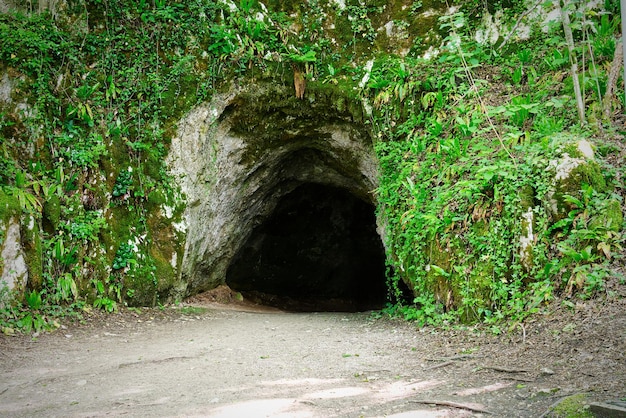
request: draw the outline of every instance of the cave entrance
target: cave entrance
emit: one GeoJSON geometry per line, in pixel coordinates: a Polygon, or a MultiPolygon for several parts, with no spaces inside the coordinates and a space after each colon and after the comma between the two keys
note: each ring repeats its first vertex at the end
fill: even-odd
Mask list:
{"type": "Polygon", "coordinates": [[[292,311],[362,311],[382,308],[387,300],[387,289],[385,275],[385,252],[376,228],[375,210],[373,205],[358,198],[341,188],[307,182],[299,186],[279,200],[274,210],[265,221],[252,231],[249,237],[232,260],[226,273],[226,283],[252,301],[292,311]]]}

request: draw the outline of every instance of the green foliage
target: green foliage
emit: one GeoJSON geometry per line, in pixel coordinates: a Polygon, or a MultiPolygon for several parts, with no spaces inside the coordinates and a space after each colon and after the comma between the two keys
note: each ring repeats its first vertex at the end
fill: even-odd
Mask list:
{"type": "MultiPolygon", "coordinates": [[[[436,324],[451,320],[481,320],[494,325],[505,317],[520,320],[538,311],[556,296],[589,298],[601,291],[607,274],[609,258],[620,251],[621,233],[605,227],[598,219],[607,219],[607,205],[614,197],[606,192],[603,177],[593,186],[582,185],[579,198],[575,188],[565,200],[570,208],[565,214],[553,213],[549,208],[555,186],[554,162],[563,158],[562,132],[576,122],[574,102],[556,93],[562,87],[555,79],[537,77],[538,71],[530,64],[545,51],[524,49],[515,52],[510,72],[511,90],[499,95],[493,94],[481,74],[494,74],[489,60],[507,58],[489,54],[462,36],[466,23],[463,13],[442,19],[442,26],[449,31],[447,52],[438,63],[409,59],[379,58],[374,65],[365,94],[374,105],[373,123],[378,141],[375,145],[381,168],[381,179],[377,194],[381,219],[386,221],[390,265],[394,274],[391,281],[403,281],[418,295],[413,304],[391,306],[385,312],[426,324],[436,324]],[[529,227],[532,241],[526,244],[523,239],[529,227]]],[[[569,57],[548,46],[545,61],[553,71],[569,65],[569,57]]],[[[619,217],[607,224],[622,223],[621,212],[619,217]]],[[[575,138],[569,146],[575,148],[575,138]]]]}
{"type": "Polygon", "coordinates": [[[106,310],[114,309],[113,301],[122,302],[124,295],[137,297],[136,289],[156,289],[155,266],[149,255],[151,240],[146,222],[154,197],[172,191],[163,163],[174,122],[198,101],[208,99],[225,76],[281,62],[283,58],[308,63],[315,61],[316,50],[288,44],[290,20],[283,14],[269,12],[257,1],[241,0],[232,9],[229,4],[212,2],[173,3],[160,0],[154,2],[121,0],[114,2],[87,1],[70,19],[54,19],[46,14],[3,14],[0,18],[0,59],[20,83],[15,90],[33,109],[18,115],[2,109],[0,124],[0,177],[4,191],[43,224],[42,242],[43,280],[41,291],[44,303],[71,304],[78,296],[92,297],[85,292],[85,283],[103,283],[104,292],[96,287],[95,297],[106,310]],[[128,247],[129,227],[148,237],[132,252],[128,247]],[[133,168],[119,171],[114,183],[107,186],[110,172],[118,172],[120,165],[133,168]],[[114,279],[103,277],[102,272],[106,265],[114,267],[114,279]],[[64,24],[71,21],[86,25],[85,32],[64,24]],[[104,242],[119,250],[114,255],[107,252],[104,242]]]}
{"type": "MultiPolygon", "coordinates": [[[[88,1],[68,21],[43,14],[0,14],[0,60],[16,81],[14,101],[28,104],[28,111],[0,110],[0,181],[3,193],[40,225],[43,283],[20,305],[3,310],[2,325],[31,331],[50,324],[47,314],[53,305],[74,306],[84,298],[108,312],[129,301],[156,305],[160,287],[153,237],[148,221],[155,207],[172,200],[172,186],[163,163],[176,121],[195,104],[205,100],[235,77],[262,77],[284,84],[285,65],[307,66],[307,77],[328,83],[333,91],[359,94],[375,107],[370,121],[380,162],[379,213],[387,223],[391,289],[397,291],[402,280],[419,295],[410,306],[393,305],[388,311],[427,325],[449,320],[484,320],[496,327],[501,318],[521,318],[542,308],[555,295],[591,297],[603,290],[608,261],[621,251],[621,223],[608,202],[620,200],[596,184],[564,192],[565,213],[553,214],[543,202],[554,191],[552,162],[564,156],[556,134],[574,137],[573,79],[567,76],[571,58],[580,57],[580,80],[589,110],[598,107],[607,91],[607,71],[619,25],[617,2],[606,2],[610,13],[595,15],[585,8],[571,15],[576,47],[571,55],[558,26],[521,44],[510,42],[504,50],[472,42],[476,11],[484,7],[477,1],[463,3],[457,13],[442,18],[432,32],[445,37],[440,55],[434,61],[388,55],[386,50],[371,55],[379,43],[377,27],[392,19],[398,28],[407,29],[407,20],[398,18],[395,4],[347,1],[344,9],[315,0],[277,13],[254,0],[232,2],[88,1]],[[532,246],[522,248],[519,237],[530,224],[533,228],[532,246]],[[357,58],[377,56],[370,72],[357,58]],[[331,27],[328,20],[329,6],[339,15],[331,27]],[[494,93],[491,82],[501,77],[504,81],[494,93]]],[[[502,2],[487,2],[486,9],[502,8],[505,18],[518,19],[521,1],[503,8],[502,2]]],[[[426,2],[414,1],[405,13],[414,17],[426,11],[426,2]]],[[[591,136],[593,132],[577,131],[576,135],[591,136]]]]}
{"type": "Polygon", "coordinates": [[[98,212],[89,211],[77,216],[70,222],[64,225],[63,228],[70,234],[68,235],[77,241],[89,241],[93,242],[98,240],[102,231],[107,227],[106,219],[98,212]]]}
{"type": "Polygon", "coordinates": [[[417,14],[423,6],[423,1],[419,0],[412,2],[410,10],[411,14],[417,14]]]}
{"type": "Polygon", "coordinates": [[[104,281],[98,280],[91,281],[96,289],[96,297],[92,305],[97,308],[102,309],[108,312],[113,312],[117,310],[117,302],[113,298],[117,297],[117,300],[121,300],[121,293],[120,295],[121,287],[120,285],[114,278],[110,277],[104,281]]]}
{"type": "Polygon", "coordinates": [[[126,195],[131,190],[133,182],[132,174],[132,170],[122,170],[118,175],[115,182],[112,192],[112,197],[120,197],[126,195]]]}
{"type": "Polygon", "coordinates": [[[288,58],[292,61],[296,63],[308,63],[315,62],[316,60],[316,52],[311,50],[303,54],[295,54],[293,53],[288,55],[288,58]]]}
{"type": "Polygon", "coordinates": [[[79,275],[79,269],[80,249],[79,245],[74,243],[64,235],[60,234],[54,238],[44,241],[43,253],[45,254],[43,270],[43,274],[44,280],[42,292],[46,298],[46,304],[55,304],[70,303],[74,301],[78,298],[78,288],[76,283],[76,279],[79,275]]]}
{"type": "Polygon", "coordinates": [[[201,315],[205,314],[208,310],[207,308],[195,306],[183,306],[179,308],[179,312],[184,315],[194,316],[201,315]]]}
{"type": "Polygon", "coordinates": [[[45,296],[42,292],[34,291],[26,292],[24,303],[16,302],[10,305],[4,305],[0,311],[0,331],[7,335],[12,335],[17,332],[26,333],[34,333],[56,329],[60,326],[57,319],[63,317],[71,317],[80,318],[80,311],[83,307],[82,303],[75,303],[65,307],[54,306],[47,303],[45,296]]]}
{"type": "MultiPolygon", "coordinates": [[[[578,289],[580,298],[588,298],[593,296],[604,289],[604,278],[610,275],[607,265],[613,254],[619,253],[622,249],[620,241],[621,235],[617,232],[620,227],[615,228],[616,220],[611,218],[607,210],[611,196],[595,191],[592,186],[584,184],[581,193],[581,198],[570,196],[565,196],[565,200],[569,203],[571,208],[566,217],[552,225],[551,230],[556,236],[563,236],[562,240],[557,246],[561,258],[553,261],[555,268],[558,269],[567,295],[571,296],[574,291],[578,289]]],[[[621,212],[617,221],[621,224],[621,212]]]]}
{"type": "MultiPolygon", "coordinates": [[[[247,32],[247,36],[225,57],[214,53],[212,45],[222,34],[217,32],[220,6],[213,2],[171,3],[160,0],[153,2],[124,0],[113,2],[87,1],[82,8],[68,8],[72,19],[54,19],[48,14],[1,14],[0,19],[0,57],[5,69],[17,83],[13,91],[14,99],[29,106],[27,112],[0,109],[0,181],[2,190],[41,225],[41,251],[36,257],[42,259],[43,279],[37,290],[42,298],[41,311],[55,305],[73,306],[77,299],[96,297],[105,309],[113,310],[115,301],[122,302],[121,295],[134,295],[134,288],[124,289],[123,274],[133,274],[134,286],[140,288],[143,279],[154,289],[153,263],[138,267],[136,274],[123,268],[137,260],[124,254],[107,254],[105,242],[115,244],[128,238],[127,225],[138,225],[144,234],[149,234],[145,224],[149,209],[146,196],[156,190],[172,191],[163,163],[173,123],[193,105],[211,94],[221,73],[221,59],[240,61],[245,69],[250,62],[262,62],[268,41],[281,48],[280,31],[270,23],[285,24],[285,19],[272,15],[262,21],[255,19],[260,8],[259,2],[241,1],[238,13],[226,14],[226,32],[236,36],[228,27],[247,32]],[[119,166],[133,167],[133,171],[122,170],[112,187],[105,184],[111,171],[117,171],[119,166]],[[121,266],[110,284],[102,274],[107,265],[121,266]],[[103,282],[105,292],[86,293],[86,283],[103,282]],[[124,210],[110,212],[113,216],[105,217],[105,213],[118,206],[121,199],[124,210]],[[80,22],[75,26],[64,26],[70,22],[80,22]]],[[[12,322],[22,318],[22,306],[5,312],[12,322]]],[[[148,252],[149,238],[139,251],[148,252]]]]}
{"type": "Polygon", "coordinates": [[[136,262],[135,257],[135,251],[132,245],[128,243],[121,243],[115,255],[112,266],[113,269],[116,270],[125,268],[136,262]]]}
{"type": "Polygon", "coordinates": [[[350,23],[354,38],[363,38],[371,43],[376,39],[377,35],[376,29],[373,26],[369,14],[375,12],[381,13],[382,9],[377,6],[370,6],[360,3],[353,5],[347,5],[342,12],[346,14],[347,18],[350,23]]]}
{"type": "Polygon", "coordinates": [[[79,127],[73,127],[71,123],[66,132],[55,139],[57,147],[55,154],[66,161],[71,168],[89,168],[96,169],[103,156],[107,156],[107,150],[103,138],[100,134],[93,132],[86,136],[84,135],[83,130],[79,127]]]}
{"type": "Polygon", "coordinates": [[[42,304],[42,300],[41,295],[39,292],[35,291],[30,291],[32,292],[27,293],[26,297],[25,297],[27,305],[30,309],[34,310],[38,310],[41,308],[42,304]]]}
{"type": "Polygon", "coordinates": [[[243,0],[238,5],[219,3],[220,12],[223,17],[216,25],[211,25],[210,41],[207,50],[221,62],[230,62],[235,68],[235,72],[243,72],[254,65],[266,70],[268,64],[280,60],[281,55],[290,55],[294,53],[287,48],[289,33],[288,27],[289,23],[284,14],[271,13],[257,1],[243,0]]]}

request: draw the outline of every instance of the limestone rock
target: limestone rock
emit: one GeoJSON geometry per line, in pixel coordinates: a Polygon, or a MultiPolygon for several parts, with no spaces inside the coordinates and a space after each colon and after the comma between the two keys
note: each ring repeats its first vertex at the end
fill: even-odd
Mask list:
{"type": "Polygon", "coordinates": [[[178,133],[173,139],[167,161],[171,173],[178,183],[187,200],[183,229],[187,231],[181,278],[188,285],[187,294],[214,288],[224,282],[229,263],[249,237],[255,227],[268,218],[281,198],[303,184],[313,183],[341,188],[365,201],[373,202],[372,192],[377,186],[378,165],[370,137],[363,124],[355,122],[362,118],[361,107],[342,105],[339,111],[335,103],[342,102],[330,94],[309,91],[305,100],[297,100],[290,89],[271,85],[251,85],[244,88],[234,87],[227,93],[215,96],[213,100],[192,110],[180,121],[178,133]]]}
{"type": "Polygon", "coordinates": [[[0,288],[5,287],[10,291],[18,291],[23,289],[28,281],[28,269],[21,244],[20,223],[12,216],[6,225],[2,225],[4,232],[4,240],[1,247],[0,256],[2,260],[2,267],[0,279],[0,288]]]}

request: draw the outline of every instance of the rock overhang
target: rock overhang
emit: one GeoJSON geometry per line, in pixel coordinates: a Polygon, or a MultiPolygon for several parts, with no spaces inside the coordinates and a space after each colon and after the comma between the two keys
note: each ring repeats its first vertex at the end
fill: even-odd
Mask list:
{"type": "Polygon", "coordinates": [[[186,198],[184,221],[187,232],[181,275],[185,295],[207,290],[224,283],[229,265],[255,229],[268,219],[281,199],[302,185],[311,183],[341,189],[374,207],[378,175],[378,165],[371,138],[359,106],[345,106],[346,98],[319,92],[309,92],[304,100],[297,100],[288,87],[249,84],[242,88],[234,88],[193,109],[179,124],[178,132],[172,140],[168,162],[169,169],[186,198]]]}

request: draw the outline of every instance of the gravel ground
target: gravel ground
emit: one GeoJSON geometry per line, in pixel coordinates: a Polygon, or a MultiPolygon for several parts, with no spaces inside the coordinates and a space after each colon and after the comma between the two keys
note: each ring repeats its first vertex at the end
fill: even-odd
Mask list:
{"type": "Polygon", "coordinates": [[[590,402],[625,398],[626,392],[626,298],[580,302],[572,309],[560,308],[495,335],[484,327],[440,329],[421,328],[399,320],[376,319],[369,313],[288,313],[206,294],[180,306],[162,309],[126,310],[110,315],[92,312],[79,323],[69,323],[54,332],[37,336],[0,336],[0,417],[89,417],[112,416],[154,417],[464,417],[469,416],[538,417],[565,396],[584,393],[590,402]]]}

